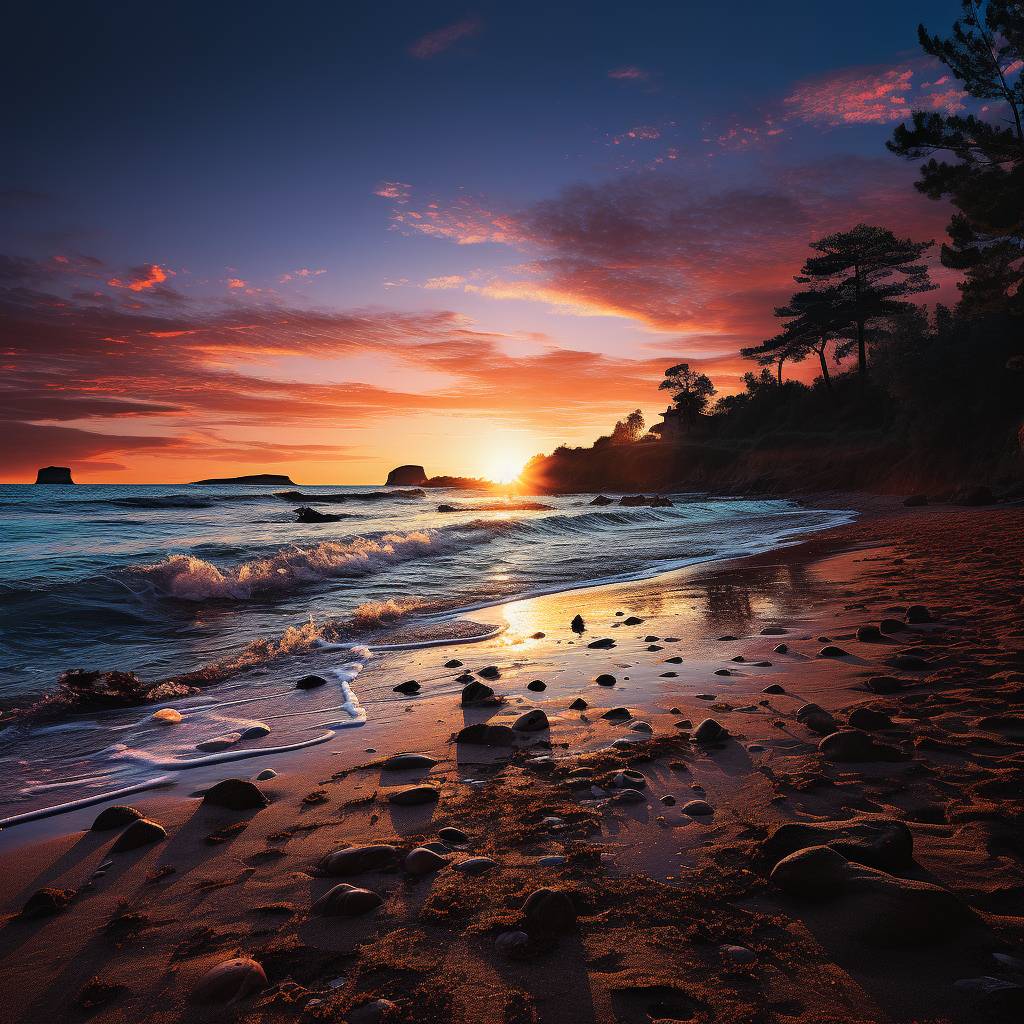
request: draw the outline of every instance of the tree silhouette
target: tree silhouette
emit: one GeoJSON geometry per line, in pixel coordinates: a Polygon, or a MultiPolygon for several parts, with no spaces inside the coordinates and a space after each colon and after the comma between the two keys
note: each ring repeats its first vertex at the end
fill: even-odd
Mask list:
{"type": "Polygon", "coordinates": [[[665,379],[659,384],[659,390],[666,390],[670,392],[673,402],[683,419],[693,425],[706,410],[711,398],[717,391],[707,375],[691,370],[687,363],[682,363],[665,370],[665,379]]]}
{"type": "Polygon", "coordinates": [[[811,293],[820,297],[825,306],[820,312],[837,329],[852,327],[858,355],[858,368],[863,380],[867,370],[866,344],[869,327],[904,312],[909,306],[904,297],[936,288],[929,278],[927,265],[920,262],[921,257],[935,242],[919,242],[898,238],[888,229],[860,223],[850,230],[832,234],[810,244],[819,255],[806,259],[796,282],[812,285],[811,293]]]}
{"type": "Polygon", "coordinates": [[[915,111],[910,124],[898,125],[888,146],[891,151],[912,160],[927,158],[915,187],[933,199],[949,198],[957,209],[948,227],[951,243],[941,246],[942,264],[967,273],[961,288],[968,307],[1024,309],[1024,79],[1019,67],[1024,57],[1024,6],[1017,0],[962,0],[963,19],[954,22],[951,39],[929,34],[922,24],[918,30],[921,48],[944,64],[973,98],[1006,104],[1005,125],[973,116],[915,111]],[[955,162],[937,159],[935,153],[947,153],[955,162]]]}
{"type": "Polygon", "coordinates": [[[624,420],[617,421],[611,435],[612,443],[632,443],[638,441],[644,432],[646,424],[641,410],[637,409],[626,416],[624,420]]]}

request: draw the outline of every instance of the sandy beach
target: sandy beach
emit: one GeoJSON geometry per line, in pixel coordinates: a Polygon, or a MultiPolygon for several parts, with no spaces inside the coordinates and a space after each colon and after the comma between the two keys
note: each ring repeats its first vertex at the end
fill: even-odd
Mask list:
{"type": "Polygon", "coordinates": [[[194,771],[172,789],[139,793],[124,801],[166,831],[140,829],[128,811],[111,830],[89,830],[105,804],[14,827],[0,835],[4,874],[0,954],[5,965],[4,1021],[97,1020],[588,1022],[703,1021],[965,1021],[1018,1018],[1024,1003],[1024,713],[1024,532],[1021,506],[903,508],[893,499],[872,499],[858,521],[751,559],[701,565],[650,580],[517,601],[473,616],[504,628],[491,641],[383,653],[371,664],[394,685],[415,679],[420,692],[376,700],[366,724],[331,744],[194,771]],[[201,793],[227,777],[244,780],[219,803],[201,793]],[[127,826],[141,845],[112,851],[127,826]],[[410,751],[425,757],[395,766],[388,759],[410,751]]]}

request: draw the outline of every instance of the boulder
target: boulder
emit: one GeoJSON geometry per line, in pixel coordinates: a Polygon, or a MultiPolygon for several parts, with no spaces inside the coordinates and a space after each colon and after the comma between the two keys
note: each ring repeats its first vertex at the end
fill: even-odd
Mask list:
{"type": "Polygon", "coordinates": [[[590,505],[602,507],[613,504],[613,500],[603,495],[597,495],[590,503],[590,505]]]}
{"type": "Polygon", "coordinates": [[[393,770],[428,769],[436,765],[439,761],[427,755],[416,753],[399,753],[386,760],[381,767],[386,770],[393,770]]]}
{"type": "Polygon", "coordinates": [[[263,792],[251,781],[231,777],[216,784],[203,794],[203,803],[235,810],[258,810],[268,805],[269,801],[263,792]]]}
{"type": "Polygon", "coordinates": [[[91,826],[91,831],[107,831],[117,828],[121,828],[145,817],[143,813],[133,807],[126,805],[113,805],[102,810],[91,826]]]}
{"type": "Polygon", "coordinates": [[[933,618],[928,608],[922,605],[912,605],[907,610],[905,616],[905,621],[909,624],[923,624],[932,622],[933,618]]]}
{"type": "Polygon", "coordinates": [[[585,622],[580,614],[576,614],[570,624],[572,630],[578,634],[585,631],[585,622]]]}
{"type": "Polygon", "coordinates": [[[403,866],[408,873],[418,876],[430,874],[439,870],[447,864],[446,859],[434,851],[423,847],[419,847],[412,850],[404,859],[403,866]]]}
{"type": "Polygon", "coordinates": [[[475,875],[482,874],[497,867],[497,862],[488,857],[479,856],[470,858],[454,865],[455,870],[468,875],[475,875]]]}
{"type": "Polygon", "coordinates": [[[307,690],[317,688],[327,684],[327,680],[321,676],[312,674],[300,678],[295,684],[295,688],[301,690],[307,690]]]}
{"type": "Polygon", "coordinates": [[[854,709],[849,715],[848,724],[852,728],[870,731],[893,728],[893,723],[890,717],[886,713],[862,706],[854,709]]]}
{"type": "Polygon", "coordinates": [[[166,839],[167,835],[166,830],[157,822],[144,818],[140,818],[129,825],[121,834],[111,847],[110,852],[114,853],[128,851],[166,839]]]}
{"type": "Polygon", "coordinates": [[[888,676],[875,676],[868,679],[865,684],[871,692],[882,695],[896,693],[906,688],[907,682],[896,677],[888,676]]]}
{"type": "Polygon", "coordinates": [[[408,680],[393,687],[393,691],[406,695],[414,695],[420,691],[421,687],[417,680],[408,680]]]}
{"type": "Polygon", "coordinates": [[[913,836],[907,825],[896,819],[877,816],[863,816],[847,820],[786,823],[775,828],[760,845],[760,856],[769,864],[774,865],[783,858],[805,847],[827,846],[841,854],[845,859],[891,872],[905,871],[913,866],[913,836]]]}
{"type": "Polygon", "coordinates": [[[323,513],[310,507],[302,506],[295,509],[296,521],[303,523],[323,523],[340,521],[344,516],[339,514],[323,513]]]}
{"type": "Polygon", "coordinates": [[[58,913],[66,908],[76,894],[74,890],[55,887],[44,887],[32,894],[23,906],[20,912],[20,917],[27,919],[48,916],[58,913]]]}
{"type": "Polygon", "coordinates": [[[409,465],[398,466],[389,472],[384,486],[406,486],[419,487],[428,482],[424,467],[420,465],[409,465]]]}
{"type": "Polygon", "coordinates": [[[587,645],[589,649],[595,649],[604,650],[614,648],[616,645],[614,640],[610,638],[601,638],[591,642],[587,645]]]}
{"type": "Polygon", "coordinates": [[[483,678],[494,680],[500,678],[501,674],[500,670],[495,666],[487,666],[479,670],[478,675],[483,678]]]}
{"type": "Polygon", "coordinates": [[[203,1003],[230,1003],[261,990],[267,986],[268,981],[262,966],[256,961],[246,957],[239,957],[222,962],[207,972],[193,991],[193,1000],[203,1003]]]}
{"type": "Polygon", "coordinates": [[[790,896],[800,899],[816,900],[836,897],[846,889],[848,860],[841,854],[829,846],[818,845],[799,849],[783,858],[776,863],[770,874],[771,881],[790,896]]]}
{"type": "Polygon", "coordinates": [[[693,738],[696,742],[704,744],[716,743],[725,740],[728,736],[728,730],[715,720],[710,718],[702,721],[696,728],[693,734],[693,738]]]}
{"type": "Polygon", "coordinates": [[[494,691],[491,687],[475,679],[473,679],[464,686],[461,696],[461,702],[462,706],[468,706],[476,704],[491,703],[495,703],[494,691]]]}
{"type": "Polygon", "coordinates": [[[573,700],[569,706],[570,710],[586,710],[589,706],[586,700],[581,697],[578,697],[573,700]]]}
{"type": "Polygon", "coordinates": [[[345,848],[333,851],[324,856],[319,864],[320,871],[326,875],[342,877],[393,866],[397,861],[399,852],[395,846],[381,844],[345,848]]]}
{"type": "Polygon", "coordinates": [[[546,690],[547,686],[542,680],[537,679],[532,681],[527,685],[527,689],[534,692],[542,692],[546,690]]]}
{"type": "Polygon", "coordinates": [[[311,909],[313,913],[326,916],[357,916],[375,909],[383,904],[383,898],[375,891],[359,887],[354,887],[345,883],[340,883],[329,890],[313,903],[311,909]]]}
{"type": "Polygon", "coordinates": [[[866,733],[858,729],[842,729],[824,737],[818,744],[818,750],[828,760],[846,762],[898,761],[904,759],[901,751],[889,745],[879,743],[866,733]]]}
{"type": "Polygon", "coordinates": [[[599,685],[608,687],[615,686],[617,681],[615,676],[605,673],[597,676],[595,682],[599,685]]]}
{"type": "Polygon", "coordinates": [[[435,787],[423,785],[410,787],[392,792],[388,797],[388,804],[400,806],[412,806],[436,802],[439,798],[439,792],[435,787]]]}
{"type": "Polygon", "coordinates": [[[856,635],[857,640],[861,642],[878,642],[885,639],[879,627],[872,624],[866,624],[858,627],[856,635]]]}

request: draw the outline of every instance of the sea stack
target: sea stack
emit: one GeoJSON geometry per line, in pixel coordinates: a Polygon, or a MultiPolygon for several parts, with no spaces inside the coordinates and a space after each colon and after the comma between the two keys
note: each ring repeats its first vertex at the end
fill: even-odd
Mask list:
{"type": "Polygon", "coordinates": [[[429,482],[422,465],[403,465],[392,470],[388,475],[385,486],[421,486],[429,482]]]}
{"type": "Polygon", "coordinates": [[[52,484],[69,485],[74,484],[69,467],[61,467],[51,466],[38,469],[36,484],[52,484]]]}

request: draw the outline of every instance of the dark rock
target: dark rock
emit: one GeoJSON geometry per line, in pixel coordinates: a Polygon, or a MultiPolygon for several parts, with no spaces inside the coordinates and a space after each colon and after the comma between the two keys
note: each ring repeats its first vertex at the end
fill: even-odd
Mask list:
{"type": "Polygon", "coordinates": [[[497,862],[488,857],[472,857],[454,865],[454,869],[462,873],[469,875],[480,875],[497,867],[497,862]]]}
{"type": "Polygon", "coordinates": [[[271,733],[271,728],[264,723],[255,723],[242,731],[241,739],[245,740],[265,737],[271,733]]]}
{"type": "Polygon", "coordinates": [[[915,671],[923,671],[928,670],[931,666],[927,660],[917,655],[911,654],[899,654],[890,659],[890,664],[895,668],[900,670],[915,671]]]}
{"type": "Polygon", "coordinates": [[[261,990],[267,986],[268,981],[262,966],[254,960],[244,957],[226,960],[208,971],[200,981],[193,992],[193,1000],[203,1003],[227,1003],[236,1001],[261,990]]]}
{"type": "Polygon", "coordinates": [[[763,688],[761,692],[767,694],[777,695],[778,694],[784,694],[785,690],[780,684],[770,684],[763,688]]]}
{"type": "Polygon", "coordinates": [[[459,508],[456,506],[448,504],[439,504],[437,507],[437,511],[441,513],[451,513],[459,511],[459,508]]]}
{"type": "Polygon", "coordinates": [[[546,690],[546,684],[540,679],[531,681],[527,686],[527,689],[536,692],[542,692],[546,690]]]}
{"type": "Polygon", "coordinates": [[[684,659],[679,656],[674,656],[665,660],[665,664],[682,664],[684,659]]]}
{"type": "Polygon", "coordinates": [[[581,615],[577,614],[572,620],[570,624],[573,631],[578,634],[582,634],[585,630],[585,623],[581,615]]]}
{"type": "Polygon", "coordinates": [[[525,932],[517,930],[503,932],[495,938],[495,951],[505,959],[519,959],[525,957],[529,950],[529,935],[525,932]]]}
{"type": "Polygon", "coordinates": [[[607,506],[613,504],[613,500],[603,495],[597,495],[589,504],[593,506],[607,506]]]}
{"type": "Polygon", "coordinates": [[[990,488],[986,486],[966,486],[957,491],[953,497],[953,503],[962,506],[974,507],[990,505],[995,502],[995,498],[990,488]]]}
{"type": "Polygon", "coordinates": [[[315,509],[306,506],[302,506],[295,509],[296,521],[303,523],[319,523],[336,522],[346,517],[339,514],[322,513],[315,509]]]}
{"type": "Polygon", "coordinates": [[[403,465],[391,470],[387,477],[385,486],[407,486],[418,487],[428,482],[424,467],[419,465],[403,465]]]}
{"type": "Polygon", "coordinates": [[[607,687],[615,686],[617,681],[615,676],[605,673],[596,677],[595,682],[599,685],[607,687]]]}
{"type": "Polygon", "coordinates": [[[589,706],[586,700],[584,700],[581,696],[572,701],[569,707],[572,710],[586,710],[589,706]]]}
{"type": "Polygon", "coordinates": [[[843,855],[829,846],[819,845],[800,849],[779,860],[771,871],[771,881],[790,896],[801,899],[815,900],[832,898],[842,893],[846,888],[848,877],[848,861],[843,855]]]}
{"type": "Polygon", "coordinates": [[[820,649],[817,656],[822,658],[843,657],[848,656],[849,652],[835,645],[828,645],[820,649]]]}
{"type": "Polygon", "coordinates": [[[549,728],[549,722],[547,716],[543,710],[535,708],[522,714],[513,724],[511,728],[515,731],[520,732],[529,732],[542,731],[549,728]]]}
{"type": "Polygon", "coordinates": [[[622,721],[631,719],[633,716],[631,711],[624,707],[616,707],[605,711],[600,717],[604,719],[614,721],[622,721]]]}
{"type": "Polygon", "coordinates": [[[487,666],[479,670],[477,674],[482,678],[494,680],[498,679],[501,675],[500,670],[495,666],[487,666]]]}
{"type": "Polygon", "coordinates": [[[885,618],[879,624],[879,629],[884,634],[891,634],[897,632],[906,632],[906,624],[902,621],[890,618],[885,618]]]}
{"type": "Polygon", "coordinates": [[[879,627],[872,624],[867,624],[858,627],[856,635],[857,640],[863,642],[877,642],[884,639],[883,635],[879,627]]]}
{"type": "Polygon", "coordinates": [[[857,729],[843,729],[824,737],[818,744],[818,750],[828,760],[846,762],[898,761],[903,759],[903,755],[897,748],[877,742],[866,733],[857,729]]]}
{"type": "Polygon", "coordinates": [[[729,735],[727,729],[715,720],[710,718],[702,721],[697,727],[693,734],[693,738],[696,742],[706,744],[720,742],[726,739],[729,735]]]}
{"type": "Polygon", "coordinates": [[[726,669],[719,669],[714,672],[715,675],[722,676],[729,676],[732,674],[730,670],[726,669]]]}
{"type": "Polygon", "coordinates": [[[635,803],[646,802],[646,797],[642,792],[630,787],[625,787],[615,794],[613,798],[616,803],[635,803]]]}
{"type": "Polygon", "coordinates": [[[115,853],[128,851],[166,839],[167,835],[166,830],[157,822],[144,818],[140,818],[127,827],[110,848],[110,852],[115,853]]]}
{"type": "Polygon", "coordinates": [[[877,816],[863,816],[847,820],[786,823],[776,827],[761,844],[760,854],[768,864],[774,864],[795,851],[812,846],[827,846],[841,854],[845,859],[892,872],[905,871],[913,866],[913,835],[905,823],[896,819],[877,816]]]}
{"type": "Polygon", "coordinates": [[[624,619],[624,624],[628,626],[638,625],[643,623],[644,619],[640,617],[634,616],[630,616],[624,619]]]}
{"type": "Polygon", "coordinates": [[[393,770],[428,769],[436,765],[439,761],[427,755],[416,753],[399,753],[391,757],[383,763],[382,768],[386,770],[393,770]]]}
{"type": "Polygon", "coordinates": [[[301,690],[307,690],[321,687],[327,683],[326,679],[318,675],[310,674],[299,679],[295,684],[295,688],[301,690]]]}
{"type": "Polygon", "coordinates": [[[437,852],[423,847],[419,847],[412,850],[405,858],[403,864],[405,870],[410,874],[421,876],[433,873],[446,866],[447,860],[437,852]]]}
{"type": "Polygon", "coordinates": [[[29,919],[53,915],[65,909],[76,894],[75,890],[52,887],[44,887],[32,894],[23,906],[20,912],[20,918],[29,919]]]}
{"type": "Polygon", "coordinates": [[[734,641],[738,639],[737,637],[733,635],[728,634],[719,637],[716,639],[720,642],[734,641]]]}
{"type": "Polygon", "coordinates": [[[906,682],[896,677],[888,676],[876,676],[868,679],[865,684],[870,691],[880,695],[896,693],[906,688],[906,682]]]}
{"type": "Polygon", "coordinates": [[[502,725],[489,725],[485,723],[469,725],[460,730],[456,737],[456,742],[476,745],[510,747],[515,745],[515,734],[510,727],[502,725]]]}
{"type": "Polygon", "coordinates": [[[537,640],[545,638],[546,634],[542,631],[538,631],[531,635],[531,639],[537,640]]]}
{"type": "Polygon", "coordinates": [[[923,494],[914,494],[904,499],[903,504],[906,507],[917,507],[926,506],[928,503],[927,495],[923,494]]]}
{"type": "Polygon", "coordinates": [[[319,865],[320,870],[325,874],[333,876],[346,876],[389,867],[395,864],[398,858],[398,851],[395,846],[380,844],[344,848],[334,851],[324,856],[319,865]]]}
{"type": "Polygon", "coordinates": [[[767,636],[784,635],[787,631],[787,629],[780,627],[767,627],[761,630],[761,635],[767,636]]]}
{"type": "Polygon", "coordinates": [[[707,816],[713,814],[713,808],[704,800],[700,799],[696,799],[688,802],[681,807],[681,812],[691,816],[707,816]]]}
{"type": "Polygon", "coordinates": [[[787,654],[789,651],[788,645],[784,643],[780,643],[775,647],[773,649],[774,653],[781,654],[787,654]]]}
{"type": "Polygon", "coordinates": [[[393,805],[402,806],[411,806],[437,802],[439,798],[439,791],[433,786],[422,785],[410,787],[390,793],[388,797],[388,802],[393,805]]]}
{"type": "Polygon", "coordinates": [[[261,809],[268,805],[269,801],[263,792],[250,781],[231,777],[216,784],[203,794],[203,803],[235,810],[250,810],[261,809]]]}
{"type": "Polygon", "coordinates": [[[338,883],[314,902],[311,909],[313,913],[326,916],[343,916],[347,917],[358,916],[376,909],[384,903],[383,898],[375,891],[350,885],[346,883],[338,883]]]}
{"type": "Polygon", "coordinates": [[[445,663],[444,667],[451,669],[459,668],[463,666],[462,662],[456,659],[452,659],[445,663]]]}
{"type": "Polygon", "coordinates": [[[144,818],[143,813],[133,807],[126,805],[113,805],[102,810],[91,826],[91,831],[107,831],[117,828],[121,828],[137,820],[144,818]]]}
{"type": "Polygon", "coordinates": [[[905,619],[908,624],[921,624],[933,622],[933,618],[928,608],[922,605],[911,605],[906,612],[905,619]]]}
{"type": "Polygon", "coordinates": [[[799,708],[796,714],[796,720],[818,734],[823,735],[828,735],[836,731],[839,727],[837,722],[833,716],[818,705],[813,703],[808,703],[799,708]]]}
{"type": "Polygon", "coordinates": [[[484,703],[494,703],[494,690],[489,686],[474,679],[465,685],[461,697],[461,705],[466,706],[484,703]]]}
{"type": "Polygon", "coordinates": [[[36,484],[59,485],[73,485],[74,482],[71,476],[71,471],[69,467],[59,467],[52,466],[40,468],[37,473],[36,484]]]}
{"type": "Polygon", "coordinates": [[[893,728],[893,722],[887,714],[864,706],[853,709],[848,720],[850,727],[869,731],[893,728]]]}
{"type": "Polygon", "coordinates": [[[438,833],[439,838],[448,843],[459,845],[468,843],[469,839],[468,835],[461,829],[453,826],[447,826],[440,829],[438,833]]]}
{"type": "Polygon", "coordinates": [[[576,925],[576,911],[571,899],[565,892],[547,888],[541,888],[530,894],[523,905],[522,910],[528,927],[542,932],[557,933],[572,931],[576,925]]]}
{"type": "Polygon", "coordinates": [[[473,681],[475,677],[472,673],[468,672],[464,672],[455,678],[455,681],[459,683],[466,684],[473,681]]]}
{"type": "Polygon", "coordinates": [[[615,641],[609,638],[602,638],[592,642],[587,645],[589,649],[610,649],[615,647],[615,641]]]}

